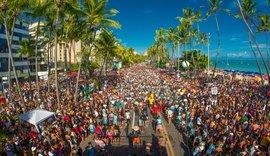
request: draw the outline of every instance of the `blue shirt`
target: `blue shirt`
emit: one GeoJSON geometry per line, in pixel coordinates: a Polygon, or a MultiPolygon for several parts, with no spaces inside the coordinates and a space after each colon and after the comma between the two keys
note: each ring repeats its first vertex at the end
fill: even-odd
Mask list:
{"type": "Polygon", "coordinates": [[[215,148],[215,145],[212,143],[211,143],[206,152],[206,154],[211,154],[215,148]]]}
{"type": "Polygon", "coordinates": [[[162,125],[162,121],[159,117],[157,120],[157,125],[162,125]]]}

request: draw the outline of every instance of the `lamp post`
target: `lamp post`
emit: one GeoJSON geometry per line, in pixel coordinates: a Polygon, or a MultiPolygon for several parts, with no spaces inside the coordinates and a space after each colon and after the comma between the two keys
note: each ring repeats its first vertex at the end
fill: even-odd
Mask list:
{"type": "Polygon", "coordinates": [[[207,73],[207,77],[209,75],[209,71],[210,61],[210,55],[209,57],[210,54],[209,53],[210,49],[209,51],[210,47],[210,41],[209,43],[210,33],[207,34],[208,44],[208,64],[207,73]]]}

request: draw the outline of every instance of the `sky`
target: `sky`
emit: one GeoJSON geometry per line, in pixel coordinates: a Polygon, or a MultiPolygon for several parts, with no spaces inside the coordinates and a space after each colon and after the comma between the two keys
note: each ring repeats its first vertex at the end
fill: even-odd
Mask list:
{"type": "MultiPolygon", "coordinates": [[[[156,30],[162,28],[167,29],[170,27],[176,28],[180,23],[176,16],[182,16],[182,9],[187,8],[191,8],[195,11],[200,10],[204,15],[207,10],[208,5],[205,0],[110,0],[107,8],[112,8],[117,9],[120,13],[113,18],[121,23],[121,29],[113,30],[118,38],[124,46],[134,48],[136,52],[143,54],[153,43],[156,30]],[[199,6],[207,6],[204,8],[199,6]]],[[[221,40],[221,57],[236,57],[251,58],[252,55],[248,41],[247,30],[242,19],[236,19],[232,16],[230,16],[226,13],[219,12],[217,15],[219,21],[221,40]]],[[[217,50],[217,37],[215,21],[213,15],[205,21],[198,23],[200,32],[210,33],[210,57],[214,57],[217,50]]],[[[230,9],[232,12],[237,13],[236,0],[223,0],[222,8],[230,9]]],[[[257,0],[257,9],[270,15],[270,8],[267,4],[267,0],[257,0]]],[[[264,34],[258,34],[256,37],[261,48],[264,54],[266,51],[266,43],[264,34]]],[[[199,45],[197,48],[203,49],[203,53],[207,54],[207,47],[199,45]]],[[[170,44],[168,49],[171,49],[170,44]]],[[[269,33],[268,36],[270,38],[269,33]]]]}

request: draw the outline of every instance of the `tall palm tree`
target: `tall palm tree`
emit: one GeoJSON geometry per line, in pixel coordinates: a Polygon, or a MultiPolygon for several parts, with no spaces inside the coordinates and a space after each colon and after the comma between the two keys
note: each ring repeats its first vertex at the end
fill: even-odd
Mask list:
{"type": "Polygon", "coordinates": [[[259,33],[262,32],[265,34],[266,44],[266,51],[267,57],[268,67],[270,70],[270,62],[268,46],[269,42],[268,44],[268,36],[267,32],[268,33],[270,29],[270,24],[269,19],[270,21],[270,15],[264,14],[263,15],[259,15],[260,24],[259,25],[257,28],[257,30],[259,33]]]}
{"type": "Polygon", "coordinates": [[[38,94],[39,97],[40,95],[39,79],[38,74],[38,46],[40,46],[41,42],[40,44],[39,35],[41,34],[40,29],[41,21],[42,17],[44,17],[45,12],[48,6],[49,8],[50,6],[52,1],[50,0],[46,1],[42,0],[30,0],[29,3],[29,5],[30,11],[26,12],[26,15],[32,18],[33,22],[34,21],[38,20],[37,25],[35,28],[35,61],[36,83],[36,87],[38,94]]]}
{"type": "Polygon", "coordinates": [[[157,54],[158,60],[158,68],[160,64],[159,60],[164,61],[162,62],[167,62],[169,58],[169,51],[167,45],[166,34],[166,30],[162,28],[156,31],[155,42],[156,42],[158,46],[157,48],[158,56],[157,54]]]}
{"type": "Polygon", "coordinates": [[[10,1],[4,0],[6,1],[0,1],[0,17],[2,18],[0,21],[4,23],[3,24],[5,28],[6,38],[8,47],[9,55],[8,75],[9,85],[10,88],[11,84],[11,69],[10,67],[12,66],[13,71],[16,83],[17,88],[21,99],[22,104],[24,105],[24,101],[18,79],[17,72],[15,66],[11,48],[12,46],[13,35],[16,21],[17,21],[18,17],[21,12],[22,11],[27,8],[28,2],[29,1],[23,0],[19,1],[15,0],[8,0],[10,1]]]}
{"type": "MultiPolygon", "coordinates": [[[[208,44],[207,38],[207,34],[205,33],[199,33],[198,36],[196,43],[197,45],[201,44],[202,48],[201,46],[201,53],[203,49],[204,44],[205,45],[208,46],[209,42],[208,44]]],[[[197,62],[196,60],[197,63],[195,63],[195,70],[197,66],[197,64],[200,59],[202,55],[200,54],[201,55],[197,56],[197,62]]]]}
{"type": "MultiPolygon", "coordinates": [[[[172,49],[171,60],[173,60],[174,61],[174,65],[175,67],[175,50],[177,46],[177,41],[176,43],[177,38],[175,36],[175,31],[173,27],[171,27],[171,29],[170,27],[167,35],[169,44],[170,43],[171,43],[172,49]]],[[[172,64],[171,65],[172,67],[172,64]]]]}
{"type": "MultiPolygon", "coordinates": [[[[268,76],[268,84],[270,84],[270,80],[269,69],[258,43],[254,33],[253,32],[250,26],[249,27],[249,22],[252,22],[252,19],[256,13],[255,6],[256,8],[256,3],[252,0],[242,0],[242,6],[239,0],[237,0],[239,9],[241,14],[235,15],[235,17],[240,18],[240,16],[243,20],[247,28],[248,32],[248,34],[252,37],[253,41],[254,42],[257,49],[262,60],[268,76]]],[[[257,54],[254,54],[255,59],[258,67],[259,69],[259,63],[256,61],[258,61],[255,56],[257,54]]],[[[262,78],[262,74],[261,72],[261,76],[262,78]]],[[[263,79],[262,80],[263,82],[263,79]]]]}
{"type": "Polygon", "coordinates": [[[212,15],[213,15],[215,20],[217,33],[218,39],[218,45],[216,57],[215,61],[214,68],[212,75],[212,79],[214,77],[218,61],[218,59],[220,52],[220,31],[219,24],[217,16],[217,14],[219,11],[223,11],[227,12],[230,10],[222,9],[221,6],[223,2],[223,0],[207,0],[209,5],[209,9],[207,13],[206,14],[207,17],[211,16],[212,15]]]}
{"type": "MultiPolygon", "coordinates": [[[[102,53],[103,57],[103,61],[101,70],[100,71],[100,76],[101,76],[103,71],[105,71],[104,69],[107,63],[108,63],[107,61],[109,57],[116,53],[117,47],[117,42],[118,42],[113,35],[113,33],[107,30],[103,30],[101,34],[99,36],[94,44],[95,45],[95,49],[102,53]]],[[[105,72],[102,74],[105,75],[105,72]]]]}
{"type": "Polygon", "coordinates": [[[85,34],[83,37],[85,46],[83,47],[84,51],[87,44],[89,50],[88,51],[88,55],[86,58],[82,58],[80,62],[79,63],[78,74],[76,83],[75,94],[75,103],[77,103],[77,98],[78,84],[81,72],[81,66],[82,62],[86,61],[88,65],[90,64],[90,60],[91,54],[93,48],[93,44],[95,40],[97,35],[97,31],[104,27],[109,27],[120,28],[120,24],[116,21],[112,19],[111,18],[116,15],[118,11],[114,9],[111,9],[107,10],[106,8],[108,1],[106,0],[85,0],[83,6],[84,13],[83,20],[84,18],[83,24],[85,29],[83,30],[85,34]]]}

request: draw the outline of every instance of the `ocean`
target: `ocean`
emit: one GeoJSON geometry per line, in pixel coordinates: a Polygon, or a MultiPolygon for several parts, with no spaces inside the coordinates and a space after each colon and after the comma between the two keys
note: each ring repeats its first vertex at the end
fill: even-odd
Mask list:
{"type": "MultiPolygon", "coordinates": [[[[217,67],[218,68],[230,70],[237,70],[249,72],[259,72],[256,62],[254,59],[244,59],[228,58],[228,60],[225,58],[219,58],[218,62],[217,67]]],[[[259,60],[259,63],[261,67],[263,73],[264,73],[265,75],[266,71],[264,67],[263,62],[262,60],[259,60]]],[[[213,68],[215,61],[215,59],[211,59],[212,66],[210,67],[213,68]]]]}

